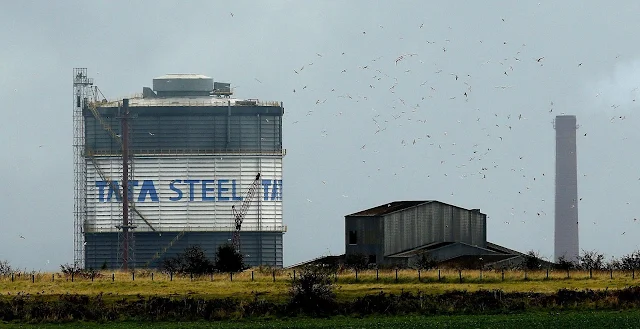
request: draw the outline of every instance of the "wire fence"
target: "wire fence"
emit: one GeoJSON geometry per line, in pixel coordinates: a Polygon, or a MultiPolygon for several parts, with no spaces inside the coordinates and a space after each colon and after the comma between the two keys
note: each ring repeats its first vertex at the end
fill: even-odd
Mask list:
{"type": "MultiPolygon", "coordinates": [[[[334,272],[330,274],[334,282],[347,284],[354,283],[380,282],[385,283],[485,283],[529,281],[580,280],[622,280],[631,282],[636,280],[636,270],[560,270],[554,269],[529,271],[523,270],[494,270],[490,271],[476,270],[455,270],[447,269],[413,270],[373,269],[375,270],[343,270],[334,272]]],[[[78,274],[52,273],[16,273],[0,275],[0,283],[6,284],[13,282],[26,282],[37,283],[61,281],[66,282],[108,282],[151,281],[180,282],[191,281],[268,282],[290,282],[300,277],[300,270],[289,270],[275,269],[273,270],[251,270],[235,273],[224,273],[220,272],[203,275],[180,274],[143,270],[127,272],[111,272],[103,271],[78,274]]]]}

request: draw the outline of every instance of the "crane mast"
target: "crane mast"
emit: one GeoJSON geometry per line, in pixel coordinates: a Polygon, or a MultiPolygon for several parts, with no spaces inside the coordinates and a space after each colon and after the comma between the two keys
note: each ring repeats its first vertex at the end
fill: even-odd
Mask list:
{"type": "Polygon", "coordinates": [[[235,219],[235,229],[233,233],[233,237],[232,242],[234,247],[238,252],[240,249],[240,232],[242,223],[260,185],[260,173],[258,173],[249,188],[244,198],[239,210],[233,204],[232,209],[235,219]]]}

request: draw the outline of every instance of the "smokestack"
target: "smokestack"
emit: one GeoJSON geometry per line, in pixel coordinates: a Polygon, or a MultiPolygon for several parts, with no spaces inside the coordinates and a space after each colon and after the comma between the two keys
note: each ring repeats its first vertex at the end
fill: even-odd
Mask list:
{"type": "Polygon", "coordinates": [[[577,131],[576,116],[572,115],[555,116],[554,127],[556,131],[556,165],[555,188],[555,235],[554,250],[556,262],[561,257],[569,261],[577,261],[579,254],[578,211],[577,176],[576,129],[577,131]]]}

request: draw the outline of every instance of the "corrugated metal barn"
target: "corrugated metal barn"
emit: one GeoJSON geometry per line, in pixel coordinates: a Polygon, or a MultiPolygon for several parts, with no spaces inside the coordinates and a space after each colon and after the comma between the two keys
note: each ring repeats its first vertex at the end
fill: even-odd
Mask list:
{"type": "MultiPolygon", "coordinates": [[[[286,229],[282,216],[282,162],[285,152],[282,146],[282,119],[284,109],[281,103],[231,98],[230,84],[215,82],[205,75],[166,75],[153,80],[153,89],[145,87],[142,95],[128,100],[128,146],[130,155],[128,199],[131,206],[132,237],[130,245],[129,267],[157,267],[164,258],[174,256],[188,246],[199,245],[205,249],[209,258],[214,259],[217,246],[231,241],[235,226],[232,205],[240,206],[250,186],[257,185],[257,195],[246,213],[240,235],[240,250],[249,266],[266,265],[281,267],[283,260],[282,236],[286,229]]],[[[123,172],[122,119],[122,103],[79,97],[73,102],[81,111],[74,111],[74,121],[82,121],[82,140],[76,138],[75,147],[81,144],[83,152],[76,164],[76,223],[77,227],[76,254],[84,257],[75,261],[89,268],[117,268],[122,266],[122,223],[123,213],[121,180],[123,172]],[[75,112],[81,112],[81,118],[75,118],[75,112]]],[[[88,94],[77,89],[77,95],[88,94]]]]}
{"type": "Polygon", "coordinates": [[[382,205],[345,216],[345,250],[347,256],[358,254],[367,256],[370,264],[410,266],[418,257],[425,256],[438,262],[444,262],[467,257],[492,259],[494,261],[501,261],[511,258],[524,256],[520,253],[487,242],[486,216],[477,209],[467,209],[437,201],[398,201],[382,205]]]}

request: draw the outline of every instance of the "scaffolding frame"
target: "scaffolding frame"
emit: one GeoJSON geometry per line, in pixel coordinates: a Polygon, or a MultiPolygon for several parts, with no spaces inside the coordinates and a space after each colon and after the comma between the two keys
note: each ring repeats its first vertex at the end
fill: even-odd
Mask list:
{"type": "Polygon", "coordinates": [[[95,94],[93,86],[93,79],[87,77],[87,68],[73,68],[73,126],[74,130],[73,139],[74,167],[74,265],[79,268],[84,268],[84,227],[87,217],[86,197],[87,187],[86,181],[87,169],[87,165],[85,155],[85,132],[83,110],[89,100],[95,98],[95,94]]]}

